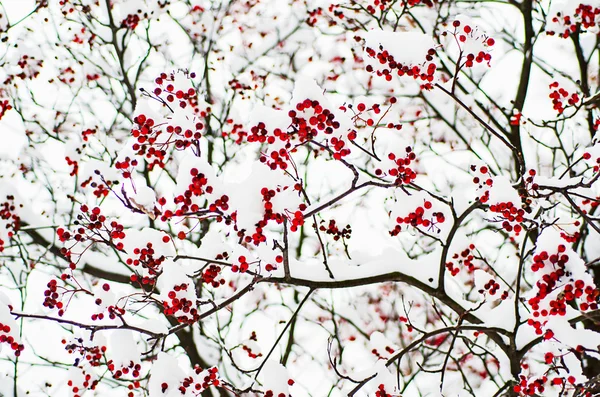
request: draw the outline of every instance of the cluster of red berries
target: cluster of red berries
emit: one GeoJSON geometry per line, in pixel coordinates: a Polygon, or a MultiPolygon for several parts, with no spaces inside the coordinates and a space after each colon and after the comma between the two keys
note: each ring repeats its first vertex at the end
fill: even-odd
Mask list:
{"type": "Polygon", "coordinates": [[[45,300],[44,298],[43,306],[50,309],[59,308],[59,316],[64,315],[63,304],[59,299],[59,294],[57,290],[58,288],[57,282],[54,278],[47,283],[47,288],[44,292],[45,300]]]}
{"type": "Polygon", "coordinates": [[[288,135],[297,137],[300,143],[310,140],[317,136],[318,132],[322,131],[326,134],[332,134],[336,129],[340,128],[340,123],[336,121],[334,113],[330,110],[324,107],[316,100],[307,99],[303,101],[296,103],[295,110],[291,110],[287,113],[291,120],[290,129],[288,135]]]}
{"type": "MultiPolygon", "coordinates": [[[[583,311],[590,310],[596,310],[598,307],[598,298],[600,295],[600,290],[591,285],[586,285],[583,280],[563,279],[568,275],[565,269],[566,264],[569,260],[569,256],[566,252],[566,246],[561,244],[557,248],[556,253],[550,254],[546,251],[542,251],[534,256],[531,268],[533,272],[541,271],[545,273],[536,283],[537,291],[536,295],[528,300],[528,302],[533,311],[533,317],[536,318],[540,317],[545,318],[549,316],[564,316],[566,313],[567,305],[572,304],[575,300],[579,300],[579,309],[583,311]],[[562,291],[553,299],[548,302],[543,302],[546,297],[557,288],[562,287],[562,291]]],[[[527,323],[535,328],[538,335],[542,334],[542,324],[538,321],[531,319],[527,323]]]]}
{"type": "Polygon", "coordinates": [[[126,179],[130,179],[132,175],[133,171],[133,170],[138,164],[138,160],[136,159],[132,159],[128,156],[122,161],[116,161],[115,166],[116,169],[121,171],[122,176],[126,179]]]}
{"type": "MultiPolygon", "coordinates": [[[[65,350],[70,354],[78,354],[93,367],[99,367],[102,363],[102,359],[107,349],[106,346],[85,346],[83,338],[77,338],[70,343],[68,343],[66,339],[62,339],[61,343],[65,346],[65,350]]],[[[81,359],[76,359],[76,365],[79,365],[81,359]]]]}
{"type": "MultiPolygon", "coordinates": [[[[559,25],[563,30],[557,34],[562,38],[567,38],[577,31],[579,25],[584,29],[594,28],[599,25],[597,19],[600,14],[600,8],[595,6],[580,3],[573,15],[564,14],[559,12],[552,18],[552,22],[559,25]]],[[[554,35],[557,33],[551,29],[545,32],[549,35],[554,35]]]]}
{"type": "Polygon", "coordinates": [[[469,68],[473,67],[475,63],[487,62],[489,67],[492,56],[487,50],[495,44],[495,40],[485,34],[479,32],[477,27],[474,28],[467,24],[460,29],[461,25],[461,21],[455,20],[453,23],[454,30],[452,34],[459,46],[461,53],[461,59],[457,62],[464,62],[459,66],[469,68]],[[473,53],[469,53],[465,54],[462,46],[468,42],[479,42],[483,46],[485,50],[480,50],[477,54],[473,53]]]}
{"type": "Polygon", "coordinates": [[[468,273],[473,273],[475,269],[475,266],[473,262],[474,258],[473,253],[475,249],[475,245],[471,243],[468,247],[459,253],[454,253],[452,257],[452,261],[448,261],[445,265],[447,270],[449,271],[452,276],[456,276],[460,272],[461,266],[467,269],[468,273]]]}
{"type": "MultiPolygon", "coordinates": [[[[62,228],[58,228],[56,233],[62,243],[72,240],[76,241],[75,244],[88,241],[95,243],[102,243],[112,245],[118,250],[122,251],[124,247],[123,242],[116,240],[123,240],[125,236],[123,225],[114,220],[108,223],[106,216],[102,215],[99,207],[90,208],[84,204],[79,207],[82,213],[77,215],[77,219],[73,223],[78,226],[76,230],[71,232],[62,228]]],[[[71,258],[70,249],[62,253],[69,260],[71,258]]]]}
{"type": "MultiPolygon", "coordinates": [[[[16,213],[17,207],[14,202],[14,196],[10,195],[6,195],[6,201],[0,204],[0,217],[4,222],[0,223],[6,230],[6,234],[9,239],[13,237],[15,233],[19,230],[21,222],[20,217],[16,213]]],[[[0,252],[4,251],[6,242],[0,237],[0,252]]]]}
{"type": "Polygon", "coordinates": [[[205,284],[209,284],[216,288],[220,286],[225,284],[225,280],[222,278],[218,279],[220,273],[222,269],[218,266],[214,264],[210,264],[203,272],[202,275],[202,280],[205,284]]]}
{"type": "MultiPolygon", "coordinates": [[[[108,305],[107,309],[110,319],[115,319],[116,317],[121,316],[125,314],[125,309],[112,305],[108,305]]],[[[105,314],[102,312],[91,314],[91,319],[94,321],[104,319],[104,315],[105,314]]],[[[95,304],[100,307],[103,303],[103,300],[98,297],[95,300],[95,304]]],[[[110,290],[110,285],[104,282],[102,289],[107,292],[110,290]]]]}
{"type": "Polygon", "coordinates": [[[160,128],[154,128],[156,122],[142,113],[134,118],[134,126],[131,133],[136,140],[132,147],[138,156],[145,156],[146,160],[148,161],[150,170],[157,166],[161,168],[165,167],[164,161],[167,153],[166,146],[162,145],[157,148],[153,146],[156,142],[157,138],[161,133],[160,128]]]}
{"type": "Polygon", "coordinates": [[[338,241],[340,239],[349,239],[351,236],[352,230],[350,225],[346,225],[343,229],[340,230],[335,220],[331,219],[326,226],[325,221],[321,219],[321,224],[319,230],[333,236],[334,241],[338,241]]]}
{"type": "Polygon", "coordinates": [[[127,17],[122,20],[120,26],[122,28],[126,28],[132,30],[134,30],[138,25],[140,21],[140,16],[137,14],[128,14],[127,17]]]}
{"type": "MultiPolygon", "coordinates": [[[[273,211],[273,205],[271,200],[279,193],[288,189],[288,185],[283,187],[278,187],[274,189],[270,189],[266,187],[261,188],[261,192],[264,211],[263,219],[257,222],[255,230],[251,235],[247,235],[244,230],[238,231],[238,237],[243,238],[246,243],[252,243],[257,246],[267,241],[266,237],[263,232],[265,228],[270,221],[274,221],[278,224],[282,224],[285,218],[290,221],[290,230],[293,232],[297,231],[304,223],[304,217],[302,213],[307,207],[304,203],[300,204],[297,211],[292,213],[288,211],[288,214],[284,214],[273,211]]],[[[300,190],[301,186],[297,183],[294,187],[295,190],[300,190]]]]}
{"type": "MultiPolygon", "coordinates": [[[[137,247],[133,249],[133,257],[127,258],[126,262],[128,266],[142,266],[142,268],[147,269],[151,280],[153,285],[155,278],[159,275],[161,267],[166,258],[165,255],[155,256],[155,251],[151,242],[147,242],[145,247],[141,248],[137,247]]],[[[167,236],[164,236],[163,242],[167,242],[171,239],[167,236]]],[[[139,281],[137,275],[135,281],[139,281]]],[[[144,280],[141,280],[144,285],[144,280]]]]}
{"type": "MultiPolygon", "coordinates": [[[[416,155],[410,146],[405,148],[406,154],[404,157],[400,157],[393,153],[388,153],[388,159],[392,161],[395,165],[387,170],[387,175],[391,176],[395,178],[395,184],[399,186],[403,184],[409,184],[416,179],[417,175],[410,166],[412,162],[416,160],[416,155]]],[[[378,168],[375,171],[375,175],[380,176],[384,175],[384,172],[378,168]]]]}
{"type": "Polygon", "coordinates": [[[226,119],[226,125],[231,125],[231,131],[226,131],[224,128],[222,132],[222,137],[224,138],[228,137],[228,136],[232,138],[237,145],[241,145],[248,135],[248,132],[244,130],[244,125],[239,123],[234,123],[234,119],[226,119]]]}
{"type": "Polygon", "coordinates": [[[395,236],[399,234],[401,230],[401,226],[399,225],[406,224],[416,228],[420,226],[429,229],[434,228],[437,224],[441,224],[445,222],[445,215],[441,212],[434,212],[428,213],[432,207],[432,203],[429,201],[425,201],[423,206],[419,206],[413,211],[404,217],[397,217],[395,221],[399,224],[390,232],[390,235],[395,236]]]}
{"type": "MultiPolygon", "coordinates": [[[[205,215],[212,214],[217,216],[217,221],[220,222],[224,219],[223,214],[229,210],[229,197],[224,195],[212,201],[208,201],[203,209],[197,204],[193,203],[193,198],[202,196],[213,193],[213,189],[204,173],[199,172],[197,168],[191,168],[190,173],[192,179],[188,187],[184,193],[174,198],[174,202],[177,206],[176,211],[167,210],[161,215],[161,220],[165,221],[175,216],[185,216],[197,214],[201,212],[205,215]]],[[[159,204],[163,205],[166,204],[166,200],[159,200],[159,204]]]]}
{"type": "MultiPolygon", "coordinates": [[[[590,209],[582,208],[581,209],[584,214],[586,214],[590,211],[592,211],[597,207],[600,205],[600,196],[598,196],[594,199],[588,198],[582,200],[581,205],[581,207],[585,207],[589,206],[590,209]]],[[[575,221],[578,223],[574,226],[578,226],[580,225],[579,221],[575,221]]]]}
{"type": "Polygon", "coordinates": [[[107,367],[112,374],[114,379],[120,379],[124,375],[130,375],[135,378],[139,378],[141,369],[141,364],[130,361],[128,365],[120,368],[116,368],[112,359],[107,362],[107,367]]]}
{"type": "Polygon", "coordinates": [[[11,331],[11,327],[8,325],[0,323],[0,343],[7,343],[14,352],[15,356],[20,356],[22,351],[24,350],[24,345],[17,343],[14,337],[10,335],[11,331]]]}
{"type": "Polygon", "coordinates": [[[69,67],[59,69],[59,73],[58,80],[65,84],[70,85],[74,84],[76,79],[75,78],[75,71],[71,66],[67,66],[69,67]]]}
{"type": "Polygon", "coordinates": [[[555,81],[548,86],[552,90],[549,96],[552,101],[553,105],[553,109],[556,110],[559,115],[563,113],[565,109],[569,107],[576,106],[580,101],[579,95],[576,93],[569,94],[569,92],[565,89],[560,87],[558,82],[555,81]],[[567,106],[564,105],[566,101],[567,106]]]}
{"type": "Polygon", "coordinates": [[[10,104],[8,100],[4,99],[5,100],[0,100],[0,120],[2,119],[6,112],[12,109],[13,108],[10,104]]]}
{"type": "Polygon", "coordinates": [[[322,7],[317,7],[317,8],[310,10],[307,11],[308,15],[305,21],[307,25],[311,27],[315,27],[317,24],[319,20],[323,15],[323,11],[324,11],[322,7]]]}
{"type": "MultiPolygon", "coordinates": [[[[152,91],[158,98],[162,93],[166,94],[166,101],[170,103],[177,101],[180,108],[186,108],[187,106],[191,106],[196,114],[202,118],[207,118],[210,108],[203,110],[199,109],[198,99],[196,91],[192,88],[188,88],[187,90],[177,90],[172,83],[175,81],[175,73],[171,73],[168,75],[165,73],[161,73],[161,75],[155,79],[155,83],[159,86],[152,91]]],[[[195,73],[186,74],[187,78],[192,79],[196,77],[195,73]]],[[[196,129],[202,129],[202,127],[196,129]]]]}
{"type": "Polygon", "coordinates": [[[99,381],[96,380],[91,382],[91,375],[84,372],[85,376],[82,386],[76,385],[70,378],[66,384],[70,387],[74,397],[81,397],[87,388],[94,390],[99,381]]]}
{"type": "Polygon", "coordinates": [[[278,168],[282,170],[286,170],[288,166],[288,162],[290,161],[290,156],[288,152],[285,148],[281,148],[278,150],[272,150],[268,156],[265,154],[261,154],[260,159],[259,157],[260,162],[265,163],[273,170],[275,170],[278,168]]]}
{"type": "Polygon", "coordinates": [[[410,65],[406,65],[396,62],[393,56],[380,44],[378,51],[367,46],[365,50],[368,56],[377,60],[380,65],[376,71],[371,64],[366,66],[366,71],[370,73],[375,73],[377,76],[385,78],[386,81],[391,81],[394,72],[401,77],[406,75],[416,80],[422,80],[421,89],[433,89],[434,75],[437,69],[437,65],[432,61],[435,54],[435,49],[429,49],[425,60],[420,64],[410,65]]]}
{"type": "Polygon", "coordinates": [[[529,396],[533,396],[539,393],[543,394],[545,387],[544,385],[547,383],[548,379],[545,375],[538,379],[533,380],[528,382],[527,378],[523,375],[520,375],[520,381],[518,385],[513,386],[513,391],[522,395],[529,396]]]}
{"type": "Polygon", "coordinates": [[[164,314],[168,316],[175,316],[179,323],[192,324],[198,321],[200,317],[199,313],[195,307],[195,303],[180,294],[188,290],[188,283],[182,283],[182,284],[174,286],[172,290],[168,292],[168,297],[171,302],[163,301],[164,314]]]}
{"type": "Polygon", "coordinates": [[[88,128],[88,129],[82,131],[82,133],[81,133],[83,141],[88,142],[89,138],[89,136],[96,134],[97,130],[95,129],[88,128]]]}
{"type": "Polygon", "coordinates": [[[43,60],[36,60],[35,57],[23,54],[17,63],[22,72],[15,74],[8,74],[4,82],[5,85],[12,83],[16,76],[22,80],[30,79],[31,80],[38,77],[43,66],[43,60]]]}
{"type": "Polygon", "coordinates": [[[502,220],[502,228],[510,233],[513,232],[517,237],[524,228],[520,225],[524,220],[525,210],[521,208],[517,208],[512,202],[500,202],[502,203],[493,204],[489,206],[490,211],[499,214],[502,220]]]}
{"type": "Polygon", "coordinates": [[[232,272],[236,273],[237,272],[244,273],[249,270],[249,266],[248,264],[245,256],[239,256],[238,260],[238,264],[234,264],[231,268],[232,272]]]}
{"type": "MultiPolygon", "coordinates": [[[[218,387],[221,384],[218,378],[218,369],[215,367],[203,371],[197,364],[194,369],[195,375],[203,379],[196,379],[192,376],[186,377],[178,388],[182,395],[186,394],[189,388],[191,394],[198,395],[203,391],[212,386],[218,387]]],[[[161,387],[162,393],[166,393],[169,387],[168,382],[162,382],[161,387]]]]}
{"type": "Polygon", "coordinates": [[[500,287],[499,283],[497,283],[494,279],[490,279],[483,287],[484,288],[477,291],[482,294],[486,292],[486,291],[491,295],[495,295],[498,291],[500,287]]]}
{"type": "Polygon", "coordinates": [[[372,3],[367,5],[366,9],[370,14],[374,15],[376,12],[378,10],[383,12],[389,5],[394,3],[394,1],[390,0],[373,0],[372,3]]]}
{"type": "Polygon", "coordinates": [[[82,182],[80,186],[85,189],[88,185],[94,189],[93,193],[95,197],[99,198],[103,198],[107,196],[110,192],[111,187],[119,183],[118,181],[105,180],[97,169],[94,173],[95,175],[100,177],[100,182],[94,181],[94,176],[90,176],[89,178],[82,182]]]}

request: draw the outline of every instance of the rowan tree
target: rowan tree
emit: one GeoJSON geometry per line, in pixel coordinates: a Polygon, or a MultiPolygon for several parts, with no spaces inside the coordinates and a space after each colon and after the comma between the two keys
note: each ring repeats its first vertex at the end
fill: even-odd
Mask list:
{"type": "Polygon", "coordinates": [[[600,120],[597,91],[600,85],[600,2],[595,0],[75,0],[0,1],[0,347],[0,396],[380,396],[592,396],[600,367],[600,289],[600,146],[595,139],[600,120]]]}

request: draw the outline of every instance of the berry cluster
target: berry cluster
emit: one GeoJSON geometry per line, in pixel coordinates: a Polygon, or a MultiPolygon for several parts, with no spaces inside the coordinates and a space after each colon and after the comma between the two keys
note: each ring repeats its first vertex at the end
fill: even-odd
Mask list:
{"type": "Polygon", "coordinates": [[[552,100],[553,105],[553,109],[556,110],[559,115],[563,113],[568,107],[572,107],[577,105],[580,101],[579,95],[576,93],[569,94],[569,92],[565,89],[560,87],[558,82],[555,81],[548,86],[552,90],[549,96],[552,100]],[[565,107],[565,101],[567,105],[565,107]]]}
{"type": "MultiPolygon", "coordinates": [[[[99,297],[97,293],[95,303],[98,306],[102,309],[97,313],[92,314],[90,318],[94,321],[104,319],[104,315],[103,311],[106,309],[111,320],[114,320],[115,318],[123,316],[125,313],[125,309],[114,305],[110,305],[106,306],[106,302],[103,301],[102,297],[99,297]]],[[[102,286],[102,292],[110,292],[110,285],[105,282],[102,286]]]]}
{"type": "Polygon", "coordinates": [[[242,348],[250,358],[255,359],[263,356],[262,353],[256,353],[252,351],[252,348],[244,344],[243,343],[242,348]]]}
{"type": "MultiPolygon", "coordinates": [[[[184,396],[190,388],[190,394],[199,396],[201,392],[212,386],[219,387],[221,384],[218,378],[218,369],[214,367],[207,370],[203,370],[197,364],[194,369],[194,376],[189,376],[184,379],[183,380],[178,388],[179,392],[184,396]]],[[[166,393],[169,389],[170,385],[166,382],[161,383],[161,389],[162,393],[166,393]]]]}
{"type": "Polygon", "coordinates": [[[512,202],[500,202],[502,203],[493,204],[489,206],[490,211],[499,214],[502,221],[502,228],[510,233],[513,232],[517,237],[523,229],[520,223],[524,222],[525,210],[521,208],[517,208],[512,202]]]}
{"type": "MultiPolygon", "coordinates": [[[[79,243],[87,242],[94,243],[101,243],[110,245],[117,249],[122,251],[124,247],[123,242],[117,240],[125,239],[124,226],[114,220],[109,223],[104,215],[102,215],[99,207],[90,208],[85,204],[80,206],[81,213],[73,223],[78,226],[75,231],[71,232],[62,228],[57,228],[57,235],[60,241],[64,243],[68,241],[74,240],[74,244],[68,249],[64,248],[60,251],[67,259],[71,260],[72,248],[79,243]]],[[[74,264],[71,264],[71,268],[74,269],[74,264]]]]}
{"type": "Polygon", "coordinates": [[[133,30],[137,27],[140,21],[140,16],[137,14],[128,14],[127,17],[122,20],[120,25],[121,28],[125,28],[133,30]]]}
{"type": "Polygon", "coordinates": [[[117,369],[113,361],[114,360],[108,360],[107,365],[109,370],[113,375],[113,379],[119,379],[125,375],[129,375],[137,379],[140,375],[141,368],[141,364],[130,361],[127,366],[123,366],[117,369]]]}
{"type": "Polygon", "coordinates": [[[392,55],[380,45],[377,51],[367,46],[365,50],[368,56],[377,60],[380,65],[376,71],[371,64],[366,66],[366,71],[370,73],[375,73],[377,76],[385,78],[386,81],[391,81],[394,72],[401,77],[406,75],[416,80],[421,80],[421,88],[429,90],[433,88],[434,75],[437,69],[437,65],[432,61],[435,54],[435,49],[429,49],[425,61],[419,64],[412,65],[410,64],[405,65],[401,63],[396,62],[392,55]]]}
{"type": "MultiPolygon", "coordinates": [[[[403,184],[409,184],[416,179],[417,175],[410,166],[412,162],[416,160],[416,155],[410,146],[405,148],[406,154],[404,157],[400,157],[393,153],[388,153],[388,159],[394,164],[387,171],[387,175],[391,176],[395,178],[395,184],[399,186],[403,184]]],[[[383,176],[384,172],[378,167],[375,171],[375,175],[379,176],[383,176]]]]}
{"type": "Polygon", "coordinates": [[[211,264],[203,271],[202,276],[202,281],[203,283],[212,285],[214,288],[218,288],[220,286],[225,284],[225,280],[222,278],[218,279],[220,273],[222,269],[218,266],[214,264],[211,264]]]}
{"type": "MultiPolygon", "coordinates": [[[[287,214],[280,213],[273,211],[273,205],[272,201],[276,194],[287,190],[290,186],[286,186],[282,187],[277,187],[274,189],[270,189],[266,187],[261,188],[261,192],[264,211],[263,219],[257,222],[255,230],[251,235],[247,235],[244,230],[238,231],[238,235],[245,243],[252,243],[257,246],[267,241],[266,235],[263,233],[265,228],[269,222],[274,221],[278,224],[282,224],[284,219],[288,219],[290,223],[290,231],[295,232],[304,224],[304,217],[302,213],[306,208],[306,204],[301,203],[296,211],[292,213],[292,212],[286,210],[287,214]]],[[[295,190],[300,190],[301,186],[297,183],[294,187],[295,190]]]]}
{"type": "Polygon", "coordinates": [[[94,390],[99,382],[97,379],[92,380],[92,375],[83,369],[83,364],[87,363],[92,367],[98,367],[101,365],[107,349],[106,346],[86,345],[83,338],[76,338],[69,342],[64,339],[60,342],[65,346],[65,350],[70,354],[75,354],[80,357],[75,358],[74,366],[80,368],[82,372],[81,377],[76,377],[80,379],[69,379],[67,383],[70,388],[74,396],[82,395],[86,389],[90,390],[94,390]]]}
{"type": "MultiPolygon", "coordinates": [[[[445,222],[445,215],[441,212],[431,212],[432,204],[430,201],[425,201],[423,206],[419,206],[413,211],[404,217],[397,217],[395,221],[399,224],[389,233],[393,236],[396,236],[400,233],[402,224],[406,224],[416,228],[421,226],[430,230],[436,228],[436,224],[441,224],[445,222]]],[[[437,229],[438,233],[440,230],[438,227],[437,229]]]]}
{"type": "Polygon", "coordinates": [[[23,80],[29,79],[32,80],[38,77],[43,66],[43,60],[38,60],[34,57],[26,54],[22,55],[17,64],[21,71],[20,73],[16,73],[14,74],[8,73],[7,77],[4,81],[4,85],[12,84],[16,77],[17,77],[23,80]]]}
{"type": "MultiPolygon", "coordinates": [[[[221,197],[211,201],[207,201],[203,208],[193,202],[193,198],[202,196],[213,193],[213,186],[209,185],[209,181],[204,173],[199,172],[197,168],[193,168],[189,171],[192,178],[190,183],[184,193],[175,197],[173,202],[178,206],[174,212],[170,210],[165,210],[160,220],[166,221],[174,216],[187,216],[201,213],[205,216],[211,214],[216,216],[218,223],[224,219],[223,214],[229,210],[229,197],[223,194],[221,197]]],[[[160,204],[166,203],[166,201],[159,201],[160,204]]]]}
{"type": "Polygon", "coordinates": [[[239,256],[238,260],[238,264],[234,264],[231,268],[232,272],[236,273],[237,272],[244,273],[249,270],[249,266],[248,264],[245,256],[239,256]]]}
{"type": "Polygon", "coordinates": [[[126,179],[130,179],[132,175],[134,169],[138,164],[138,160],[136,159],[132,159],[128,156],[122,161],[116,161],[115,164],[115,168],[121,172],[122,176],[126,179]]]}
{"type": "Polygon", "coordinates": [[[372,4],[368,4],[366,8],[369,13],[373,15],[375,14],[377,10],[383,12],[389,5],[394,3],[394,1],[390,0],[372,0],[372,4]]]}
{"type": "Polygon", "coordinates": [[[44,292],[45,300],[44,298],[43,306],[51,309],[58,308],[59,310],[58,314],[60,316],[64,315],[63,304],[59,299],[59,297],[57,281],[53,279],[47,283],[47,288],[44,292]]]}
{"type": "Polygon", "coordinates": [[[466,24],[461,27],[461,22],[458,20],[454,20],[452,26],[453,24],[454,29],[451,33],[454,37],[459,47],[460,53],[460,57],[457,63],[459,64],[459,69],[464,67],[469,68],[473,67],[475,63],[481,64],[479,63],[486,62],[489,67],[492,56],[488,50],[495,44],[495,40],[483,33],[479,32],[479,29],[466,24]]]}
{"type": "Polygon", "coordinates": [[[549,379],[545,375],[538,379],[533,379],[528,380],[524,375],[520,375],[520,381],[518,385],[513,386],[513,391],[522,395],[528,396],[532,396],[537,395],[538,391],[542,396],[545,389],[545,385],[549,379]]]}
{"type": "MultiPolygon", "coordinates": [[[[499,283],[497,283],[494,279],[490,279],[486,284],[484,284],[483,288],[478,291],[481,294],[488,293],[491,295],[495,295],[498,291],[500,287],[499,283]]],[[[503,299],[506,299],[507,293],[503,293],[503,299]]]]}
{"type": "Polygon", "coordinates": [[[517,109],[513,109],[513,113],[510,118],[510,125],[518,126],[519,125],[522,123],[523,114],[518,110],[517,109]]]}
{"type": "Polygon", "coordinates": [[[188,287],[188,283],[183,283],[175,286],[168,293],[168,297],[171,301],[163,301],[163,307],[165,315],[170,316],[175,316],[179,323],[192,324],[196,322],[200,319],[198,310],[194,307],[196,303],[186,298],[188,287]]]}
{"type": "Polygon", "coordinates": [[[291,120],[290,127],[288,130],[288,137],[297,138],[300,143],[312,140],[318,135],[319,131],[329,135],[340,128],[340,123],[336,120],[333,112],[325,107],[316,100],[307,99],[303,101],[299,102],[295,105],[295,110],[291,110],[287,113],[291,120]]]}
{"type": "Polygon", "coordinates": [[[323,224],[326,222],[323,220],[321,220],[321,224],[319,230],[333,236],[334,241],[338,241],[340,239],[349,239],[351,236],[352,230],[350,225],[346,225],[342,230],[339,229],[337,224],[335,220],[331,219],[327,225],[323,224]]]}
{"type": "MultiPolygon", "coordinates": [[[[575,10],[573,15],[565,14],[567,13],[558,12],[551,20],[553,24],[562,30],[558,32],[558,36],[562,38],[567,38],[577,31],[578,27],[582,27],[584,29],[593,29],[599,26],[597,18],[600,14],[600,7],[586,4],[580,3],[575,10]]],[[[552,36],[556,34],[556,30],[547,30],[546,33],[552,36]]]]}
{"type": "Polygon", "coordinates": [[[6,324],[0,323],[0,343],[7,343],[14,352],[15,356],[20,356],[22,351],[24,350],[24,344],[19,344],[11,334],[11,327],[6,324]]]}
{"type": "Polygon", "coordinates": [[[5,99],[4,100],[0,100],[0,120],[2,119],[6,112],[12,109],[12,105],[10,105],[9,101],[5,99]]]}
{"type": "MultiPolygon", "coordinates": [[[[155,83],[159,86],[153,90],[154,95],[162,101],[165,101],[160,97],[161,93],[166,95],[166,102],[162,102],[166,105],[167,103],[177,103],[179,107],[183,109],[189,106],[192,106],[194,112],[202,118],[206,118],[210,109],[203,110],[199,109],[198,97],[196,92],[192,87],[185,90],[177,89],[174,85],[175,81],[178,76],[175,72],[168,75],[165,73],[161,73],[161,75],[155,79],[155,83]]],[[[195,73],[191,73],[183,72],[186,78],[191,79],[195,78],[195,73]]],[[[198,130],[204,128],[202,125],[198,130]]]]}
{"type": "MultiPolygon", "coordinates": [[[[541,274],[540,278],[536,283],[537,291],[536,295],[530,298],[528,302],[533,311],[533,317],[544,319],[550,316],[565,316],[568,305],[573,305],[577,299],[578,303],[578,308],[583,311],[598,309],[598,299],[600,291],[592,285],[586,285],[585,280],[570,278],[570,274],[566,269],[566,265],[569,260],[569,256],[566,252],[566,246],[561,244],[557,247],[556,252],[552,254],[545,250],[540,252],[533,257],[533,262],[531,266],[532,271],[541,274]],[[558,294],[554,292],[562,288],[558,294]]],[[[543,333],[542,327],[544,323],[530,318],[527,323],[534,327],[538,336],[543,333]]]]}
{"type": "Polygon", "coordinates": [[[80,186],[83,188],[85,188],[89,186],[94,189],[93,193],[96,198],[102,198],[106,197],[110,193],[112,186],[117,185],[120,181],[115,181],[105,180],[98,169],[93,172],[96,176],[100,178],[100,181],[95,181],[94,176],[90,176],[89,178],[82,182],[80,186]]]}
{"type": "Polygon", "coordinates": [[[155,130],[155,122],[152,118],[146,117],[143,113],[134,118],[134,126],[132,130],[132,135],[137,141],[132,147],[138,156],[144,156],[149,163],[149,169],[153,169],[157,165],[161,168],[165,167],[164,161],[167,153],[164,146],[157,148],[153,146],[156,142],[157,137],[161,134],[161,130],[157,128],[155,130]]]}
{"type": "MultiPolygon", "coordinates": [[[[174,84],[177,77],[174,72],[169,75],[163,73],[154,81],[158,85],[151,94],[145,91],[146,95],[158,101],[174,113],[171,104],[177,104],[182,109],[191,108],[193,116],[187,117],[185,121],[179,123],[184,125],[175,124],[168,118],[166,123],[156,123],[156,121],[144,114],[137,115],[134,119],[134,126],[131,133],[138,141],[132,146],[137,155],[144,156],[149,163],[150,170],[156,165],[163,169],[165,165],[166,148],[170,145],[174,145],[176,149],[181,150],[192,147],[199,151],[199,142],[206,125],[200,120],[207,118],[210,108],[200,109],[195,88],[177,89],[174,84]],[[159,137],[164,133],[165,137],[159,141],[159,137]]],[[[195,73],[190,73],[187,78],[195,78],[195,73]]]]}
{"type": "Polygon", "coordinates": [[[475,245],[471,243],[468,247],[459,253],[454,253],[452,257],[452,261],[448,261],[445,265],[447,269],[453,277],[459,274],[461,267],[466,268],[468,273],[473,273],[475,269],[473,252],[475,251],[475,245]]]}
{"type": "Polygon", "coordinates": [[[21,219],[16,213],[17,207],[14,202],[14,196],[10,195],[6,195],[6,201],[0,204],[0,225],[3,230],[0,230],[0,252],[4,252],[6,241],[2,237],[5,232],[8,239],[13,238],[14,234],[19,230],[21,223],[21,219]]]}
{"type": "MultiPolygon", "coordinates": [[[[151,285],[155,283],[157,277],[159,276],[161,267],[166,258],[162,255],[158,256],[155,255],[155,251],[151,242],[147,242],[145,247],[141,248],[137,247],[133,249],[133,257],[127,258],[126,263],[130,266],[140,266],[148,272],[149,276],[140,278],[138,275],[132,275],[130,279],[134,282],[140,282],[143,284],[149,284],[151,285]]],[[[164,236],[163,242],[167,242],[171,239],[167,236],[164,236]]]]}
{"type": "Polygon", "coordinates": [[[89,140],[89,136],[93,135],[97,133],[97,130],[88,128],[88,129],[82,131],[82,137],[83,141],[87,142],[89,140]]]}

